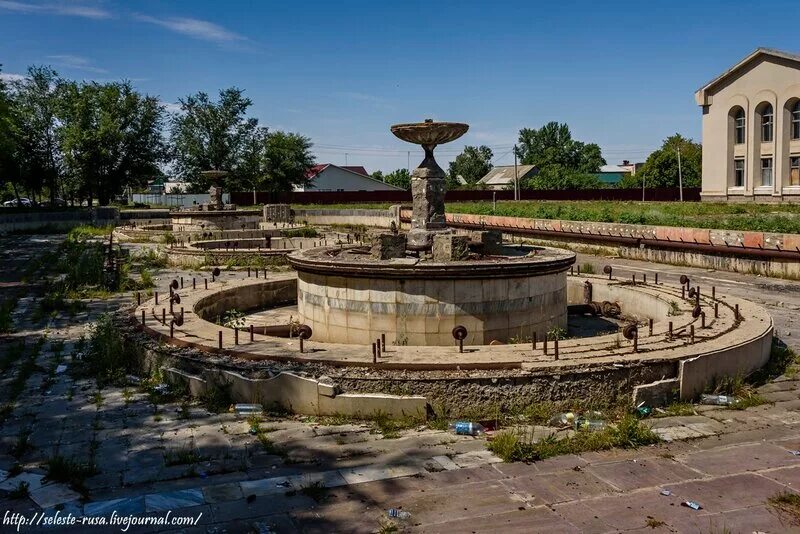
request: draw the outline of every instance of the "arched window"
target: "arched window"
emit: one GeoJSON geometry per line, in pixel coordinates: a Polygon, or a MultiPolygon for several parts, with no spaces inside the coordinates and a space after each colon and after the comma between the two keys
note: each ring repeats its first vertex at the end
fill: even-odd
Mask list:
{"type": "Polygon", "coordinates": [[[761,138],[762,142],[773,142],[774,119],[773,108],[771,104],[767,104],[761,111],[761,138]]]}
{"type": "Polygon", "coordinates": [[[741,144],[745,143],[745,138],[746,120],[744,110],[740,107],[736,112],[734,116],[735,140],[735,144],[741,144]]]}
{"type": "Polygon", "coordinates": [[[791,139],[800,139],[800,99],[798,99],[792,109],[791,114],[791,139]]]}

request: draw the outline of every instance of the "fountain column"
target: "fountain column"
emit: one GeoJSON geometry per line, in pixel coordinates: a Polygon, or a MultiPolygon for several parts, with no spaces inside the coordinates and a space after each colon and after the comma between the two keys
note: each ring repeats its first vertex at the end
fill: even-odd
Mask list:
{"type": "Polygon", "coordinates": [[[436,162],[433,153],[436,146],[456,139],[467,131],[468,125],[461,123],[435,122],[429,119],[422,123],[401,124],[392,126],[391,130],[396,136],[405,141],[422,145],[426,156],[421,164],[411,173],[411,186],[413,206],[411,229],[408,234],[408,248],[414,250],[429,250],[432,246],[434,234],[452,232],[446,227],[444,198],[446,190],[446,174],[436,162]]]}

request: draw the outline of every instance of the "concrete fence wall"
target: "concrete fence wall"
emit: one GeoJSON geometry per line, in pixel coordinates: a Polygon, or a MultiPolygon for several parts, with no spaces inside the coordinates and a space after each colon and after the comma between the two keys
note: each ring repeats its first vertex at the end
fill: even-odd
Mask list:
{"type": "Polygon", "coordinates": [[[310,210],[304,209],[294,209],[294,217],[295,221],[305,221],[311,224],[331,225],[335,224],[342,225],[364,225],[372,227],[379,227],[389,229],[393,221],[399,227],[400,224],[399,215],[400,206],[393,206],[387,210],[358,209],[346,210],[339,210],[317,209],[310,210]]]}
{"type": "Polygon", "coordinates": [[[85,224],[101,226],[115,225],[119,219],[119,211],[115,208],[105,208],[77,209],[58,211],[41,211],[35,210],[29,211],[12,209],[0,210],[0,235],[15,232],[51,231],[62,232],[67,231],[74,227],[85,224]]]}

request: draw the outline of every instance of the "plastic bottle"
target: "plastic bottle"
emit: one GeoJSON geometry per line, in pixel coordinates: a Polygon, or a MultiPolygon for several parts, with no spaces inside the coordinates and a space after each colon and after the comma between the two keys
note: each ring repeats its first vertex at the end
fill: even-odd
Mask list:
{"type": "Polygon", "coordinates": [[[449,423],[449,429],[460,435],[466,435],[477,436],[485,433],[486,429],[482,424],[464,421],[459,421],[454,423],[449,423]]]}
{"type": "Polygon", "coordinates": [[[597,419],[589,419],[584,417],[580,417],[575,420],[575,430],[577,431],[581,430],[588,431],[597,431],[605,429],[607,425],[605,421],[597,419]]]}
{"type": "Polygon", "coordinates": [[[408,519],[411,515],[408,511],[401,510],[394,508],[390,508],[392,509],[387,510],[387,516],[400,519],[408,519]]]}
{"type": "Polygon", "coordinates": [[[701,403],[707,405],[721,405],[725,406],[734,404],[738,401],[735,397],[727,395],[716,395],[703,394],[701,397],[701,403]]]}
{"type": "Polygon", "coordinates": [[[549,424],[556,427],[566,426],[574,424],[575,415],[571,412],[566,412],[562,413],[559,413],[555,415],[550,419],[549,424]]]}

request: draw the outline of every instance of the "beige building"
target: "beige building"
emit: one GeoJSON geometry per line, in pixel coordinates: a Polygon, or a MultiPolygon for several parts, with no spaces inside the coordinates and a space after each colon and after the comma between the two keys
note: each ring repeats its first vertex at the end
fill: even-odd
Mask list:
{"type": "Polygon", "coordinates": [[[702,199],[709,201],[719,200],[768,202],[781,201],[800,201],[800,56],[770,49],[759,48],[728,70],[698,90],[695,96],[698,105],[702,106],[702,199]]]}

